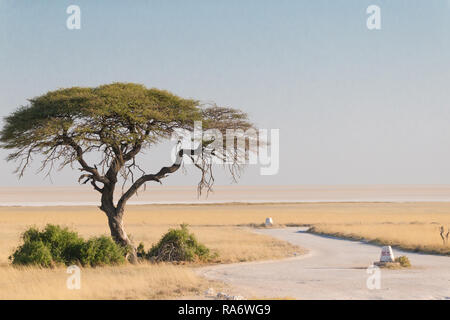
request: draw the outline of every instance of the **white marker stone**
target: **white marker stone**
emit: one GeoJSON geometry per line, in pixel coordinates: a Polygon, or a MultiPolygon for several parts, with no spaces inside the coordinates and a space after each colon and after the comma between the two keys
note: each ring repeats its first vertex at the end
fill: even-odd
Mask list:
{"type": "Polygon", "coordinates": [[[382,247],[381,257],[380,258],[380,262],[394,262],[395,260],[392,248],[390,247],[392,246],[386,246],[382,247]]]}
{"type": "Polygon", "coordinates": [[[271,217],[267,218],[266,218],[265,222],[265,226],[267,227],[269,226],[273,226],[273,221],[271,217]]]}

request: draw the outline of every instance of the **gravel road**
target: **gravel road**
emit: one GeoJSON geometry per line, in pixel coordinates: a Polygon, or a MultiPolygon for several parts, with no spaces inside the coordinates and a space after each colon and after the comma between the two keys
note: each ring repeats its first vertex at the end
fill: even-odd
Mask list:
{"type": "MultiPolygon", "coordinates": [[[[367,269],[373,262],[378,260],[381,252],[381,247],[358,241],[351,241],[310,234],[306,232],[307,228],[286,228],[282,229],[261,229],[254,232],[268,235],[291,243],[309,250],[307,254],[283,260],[213,266],[197,270],[202,276],[212,279],[224,281],[232,286],[233,294],[238,294],[248,298],[284,298],[307,299],[450,299],[450,257],[404,252],[394,249],[394,256],[403,255],[408,256],[413,267],[409,269],[394,270],[380,269],[380,289],[369,289],[367,285],[368,278],[377,275],[367,273],[367,269]]],[[[376,286],[377,281],[370,281],[372,288],[376,286]]]]}

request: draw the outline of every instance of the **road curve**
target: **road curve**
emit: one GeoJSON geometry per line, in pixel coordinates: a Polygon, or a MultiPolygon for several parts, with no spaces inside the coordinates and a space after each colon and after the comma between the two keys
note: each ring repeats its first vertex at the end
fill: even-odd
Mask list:
{"type": "Polygon", "coordinates": [[[338,239],[330,237],[314,235],[306,232],[307,228],[285,228],[283,229],[259,229],[254,232],[268,235],[308,249],[308,254],[283,260],[263,262],[245,263],[205,267],[198,270],[199,274],[207,278],[224,281],[233,287],[233,294],[238,294],[250,298],[284,298],[307,299],[450,299],[450,257],[404,252],[394,250],[395,255],[407,255],[413,267],[409,269],[396,270],[380,269],[380,289],[369,289],[367,285],[367,279],[373,275],[367,272],[367,268],[375,261],[379,259],[381,251],[380,247],[362,242],[338,239]]]}

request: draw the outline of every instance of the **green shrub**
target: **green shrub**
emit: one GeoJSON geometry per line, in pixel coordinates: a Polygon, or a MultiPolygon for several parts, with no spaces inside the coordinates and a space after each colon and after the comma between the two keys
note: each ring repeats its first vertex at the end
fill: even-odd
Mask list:
{"type": "Polygon", "coordinates": [[[197,261],[207,261],[213,258],[208,248],[198,242],[194,234],[190,233],[186,224],[182,224],[179,229],[171,229],[161,238],[159,242],[150,249],[146,256],[149,259],[157,261],[186,261],[190,262],[197,261]]]}
{"type": "Polygon", "coordinates": [[[395,258],[395,262],[401,263],[400,264],[401,266],[407,268],[411,267],[411,264],[409,258],[406,256],[398,256],[400,257],[395,258]]]}
{"type": "Polygon", "coordinates": [[[44,267],[52,267],[54,264],[50,250],[46,247],[42,241],[39,240],[35,241],[27,241],[14,252],[10,258],[13,262],[13,264],[20,265],[34,265],[44,267]]]}
{"type": "Polygon", "coordinates": [[[43,231],[33,228],[28,229],[23,235],[22,237],[25,243],[28,242],[41,241],[50,251],[53,261],[58,264],[62,263],[63,264],[69,265],[77,263],[81,247],[85,241],[76,232],[70,231],[66,228],[55,225],[48,224],[43,231]]]}
{"type": "Polygon", "coordinates": [[[60,264],[70,265],[75,264],[80,264],[84,266],[95,266],[121,263],[125,261],[124,257],[125,251],[108,237],[91,238],[90,240],[86,241],[75,232],[59,226],[49,224],[41,231],[33,227],[25,231],[22,236],[23,245],[19,246],[10,257],[13,264],[20,265],[38,265],[44,267],[49,267],[60,264]]]}
{"type": "Polygon", "coordinates": [[[81,247],[80,261],[83,266],[89,266],[110,265],[123,263],[125,260],[124,256],[125,254],[125,250],[117,245],[110,237],[102,236],[90,239],[81,247]]]}

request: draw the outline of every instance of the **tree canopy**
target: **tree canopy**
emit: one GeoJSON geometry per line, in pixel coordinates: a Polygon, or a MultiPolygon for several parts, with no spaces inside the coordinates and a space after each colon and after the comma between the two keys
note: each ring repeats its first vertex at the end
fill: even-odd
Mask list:
{"type": "Polygon", "coordinates": [[[82,170],[90,174],[83,177],[102,183],[108,179],[99,172],[98,167],[105,169],[116,161],[123,165],[133,160],[141,150],[171,137],[176,129],[192,130],[194,121],[203,121],[203,127],[219,129],[225,136],[225,129],[247,129],[253,126],[248,122],[246,114],[235,109],[212,106],[202,108],[199,101],[181,98],[165,90],[148,89],[142,85],[129,83],[114,83],[93,88],[77,87],[57,90],[29,100],[29,105],[20,108],[5,119],[5,124],[0,136],[3,148],[15,150],[8,155],[8,160],[20,160],[18,171],[21,176],[35,154],[41,154],[45,156],[40,169],[53,169],[57,159],[60,168],[78,161],[82,170]],[[103,153],[101,161],[92,166],[88,165],[84,155],[96,151],[103,153]]]}

